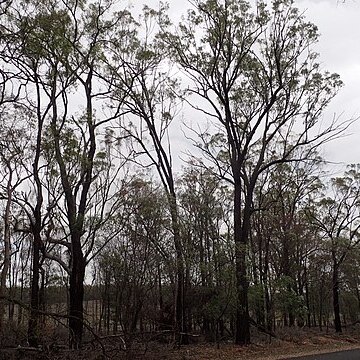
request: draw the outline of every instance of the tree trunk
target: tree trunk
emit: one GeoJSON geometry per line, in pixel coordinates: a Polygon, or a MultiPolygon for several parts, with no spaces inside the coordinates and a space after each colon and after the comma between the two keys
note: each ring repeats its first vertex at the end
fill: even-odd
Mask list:
{"type": "Polygon", "coordinates": [[[31,272],[32,276],[31,281],[30,304],[31,307],[30,310],[28,325],[28,341],[30,347],[36,347],[40,344],[38,343],[39,337],[39,308],[40,304],[39,291],[40,260],[40,256],[41,240],[40,231],[35,230],[33,233],[33,248],[32,267],[31,272]]]}
{"type": "Polygon", "coordinates": [[[342,329],[340,315],[339,293],[339,266],[336,261],[337,260],[333,260],[333,275],[332,279],[333,295],[333,300],[334,322],[335,330],[338,334],[342,332],[342,329]]]}
{"type": "Polygon", "coordinates": [[[323,296],[323,278],[321,278],[321,281],[319,291],[319,326],[319,330],[322,331],[323,319],[323,300],[322,302],[323,296]]]}
{"type": "Polygon", "coordinates": [[[176,255],[176,286],[175,309],[175,329],[177,336],[177,341],[178,345],[183,344],[188,344],[187,329],[186,325],[185,306],[185,273],[183,253],[179,226],[177,205],[175,192],[172,192],[169,196],[169,203],[172,223],[174,242],[175,249],[176,255]]]}
{"type": "Polygon", "coordinates": [[[75,349],[79,349],[81,345],[83,332],[83,308],[84,288],[85,266],[86,266],[81,247],[80,240],[80,235],[78,238],[73,240],[72,263],[70,277],[69,296],[70,300],[69,313],[70,345],[70,348],[75,349]]]}
{"type": "MultiPolygon", "coordinates": [[[[0,277],[0,296],[4,296],[6,292],[6,281],[10,266],[10,240],[11,236],[10,231],[10,218],[11,214],[10,212],[11,208],[12,194],[11,184],[12,180],[12,174],[10,170],[7,186],[7,198],[5,211],[4,218],[4,247],[3,262],[2,269],[0,277]]],[[[4,330],[3,323],[3,319],[5,311],[5,301],[2,299],[0,299],[0,334],[2,335],[4,330]]]]}
{"type": "Polygon", "coordinates": [[[250,209],[245,204],[243,220],[243,224],[241,221],[241,181],[235,181],[234,192],[234,228],[235,250],[236,274],[237,307],[236,312],[236,320],[235,343],[239,345],[246,345],[250,343],[250,326],[248,306],[248,284],[246,266],[247,240],[250,218],[250,209]]]}
{"type": "MultiPolygon", "coordinates": [[[[290,262],[290,245],[288,235],[289,237],[289,229],[284,225],[284,232],[282,244],[283,244],[282,265],[282,273],[287,279],[287,281],[291,279],[291,283],[288,284],[286,288],[289,295],[293,290],[293,279],[290,262]]],[[[295,317],[293,311],[292,305],[291,304],[286,307],[284,315],[284,326],[290,326],[290,327],[294,326],[295,321],[295,317]]]]}
{"type": "Polygon", "coordinates": [[[268,281],[269,275],[269,264],[270,242],[270,237],[268,236],[266,237],[265,246],[265,250],[264,265],[263,276],[264,292],[265,300],[266,322],[266,327],[269,332],[274,331],[273,327],[273,323],[272,318],[273,320],[272,311],[272,306],[270,297],[269,280],[268,281]]]}
{"type": "Polygon", "coordinates": [[[188,344],[187,338],[184,334],[186,333],[185,306],[184,307],[185,284],[184,277],[183,260],[178,249],[176,249],[177,275],[176,303],[175,317],[176,319],[176,329],[179,335],[179,344],[188,344]]]}
{"type": "MultiPolygon", "coordinates": [[[[38,103],[37,116],[38,123],[37,124],[37,135],[34,162],[32,168],[32,174],[36,187],[36,204],[33,213],[33,220],[30,220],[31,226],[31,232],[33,236],[33,253],[31,274],[32,274],[31,282],[30,305],[31,306],[30,311],[28,325],[28,341],[30,346],[37,347],[39,338],[39,318],[40,298],[39,289],[40,267],[40,252],[42,249],[42,241],[41,237],[42,225],[43,220],[41,211],[43,202],[42,185],[39,172],[39,163],[42,150],[42,137],[43,119],[40,113],[40,103],[38,103]]],[[[38,69],[34,69],[34,74],[37,92],[38,101],[39,100],[40,94],[38,78],[36,71],[38,69]]]]}
{"type": "Polygon", "coordinates": [[[185,311],[185,284],[184,263],[181,248],[178,243],[176,240],[175,244],[177,243],[178,245],[175,246],[176,256],[176,288],[175,311],[175,329],[178,337],[177,341],[179,345],[188,343],[187,336],[183,334],[187,332],[186,326],[185,311]]]}
{"type": "Polygon", "coordinates": [[[305,296],[307,312],[307,325],[310,329],[311,327],[311,307],[310,303],[309,286],[307,272],[307,266],[305,261],[304,268],[304,272],[305,290],[305,296]]]}

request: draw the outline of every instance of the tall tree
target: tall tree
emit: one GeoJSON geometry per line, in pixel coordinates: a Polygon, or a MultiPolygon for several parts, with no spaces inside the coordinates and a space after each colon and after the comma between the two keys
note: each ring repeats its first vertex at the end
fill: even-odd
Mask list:
{"type": "Polygon", "coordinates": [[[177,78],[172,78],[168,69],[169,64],[166,58],[166,53],[154,39],[152,34],[155,16],[160,16],[164,10],[154,11],[145,6],[141,20],[145,25],[145,32],[144,36],[135,27],[133,40],[125,50],[114,41],[116,54],[115,61],[109,64],[111,79],[115,77],[112,100],[115,104],[122,100],[122,92],[127,93],[127,97],[123,100],[123,108],[130,116],[121,118],[119,123],[122,133],[120,137],[132,139],[134,160],[143,166],[154,166],[158,174],[166,192],[171,219],[176,261],[175,328],[178,343],[187,343],[185,311],[185,304],[184,257],[180,229],[176,185],[174,177],[169,130],[170,125],[177,112],[177,78]]]}
{"type": "MultiPolygon", "coordinates": [[[[304,208],[309,197],[320,188],[320,182],[317,175],[319,173],[321,161],[315,157],[313,161],[280,164],[265,173],[259,179],[254,198],[254,207],[261,210],[256,213],[253,220],[257,226],[253,236],[257,241],[259,268],[260,275],[270,264],[264,264],[261,252],[269,245],[264,243],[267,237],[271,237],[273,257],[277,259],[278,263],[273,265],[277,277],[282,277],[287,283],[288,300],[291,300],[291,294],[295,295],[294,300],[299,299],[304,293],[303,271],[307,271],[304,262],[307,257],[307,253],[313,249],[313,236],[310,236],[304,213],[304,208]]],[[[296,307],[289,301],[285,308],[284,319],[286,325],[294,326],[296,307]]]]}
{"type": "MultiPolygon", "coordinates": [[[[30,322],[35,319],[39,307],[38,298],[40,253],[57,261],[68,271],[70,286],[69,322],[71,347],[78,348],[81,344],[83,328],[83,305],[85,269],[92,256],[96,232],[114,209],[114,206],[107,207],[109,201],[114,199],[115,184],[111,179],[99,176],[96,172],[109,174],[109,159],[103,151],[98,151],[100,140],[106,124],[119,115],[120,106],[111,109],[101,108],[104,97],[109,93],[109,85],[101,82],[101,73],[104,69],[104,60],[108,56],[106,43],[111,41],[114,30],[126,28],[128,13],[124,12],[113,13],[111,2],[59,1],[48,0],[44,2],[30,1],[20,9],[21,4],[13,2],[8,10],[8,24],[12,25],[3,33],[3,60],[8,62],[14,70],[21,85],[21,100],[33,114],[36,121],[36,148],[32,169],[33,185],[36,196],[35,205],[24,199],[29,208],[30,227],[34,236],[32,302],[29,329],[29,339],[35,338],[32,344],[36,345],[35,335],[36,327],[30,322]],[[44,227],[47,221],[51,229],[50,214],[54,213],[55,208],[62,214],[62,238],[55,239],[57,244],[65,247],[69,254],[68,265],[59,257],[46,253],[45,238],[44,227]],[[47,176],[58,176],[60,181],[45,182],[47,176]],[[48,200],[44,198],[45,189],[52,194],[48,200]]],[[[126,43],[126,37],[123,33],[122,40],[126,43]]]]}
{"type": "Polygon", "coordinates": [[[201,323],[201,329],[208,340],[219,341],[220,336],[224,336],[224,330],[233,306],[233,290],[232,257],[231,244],[224,240],[228,237],[226,222],[231,222],[231,212],[228,205],[231,198],[231,192],[210,170],[199,169],[194,166],[186,168],[179,182],[179,201],[186,267],[186,275],[189,291],[187,302],[189,306],[188,313],[201,323]]]}
{"type": "Polygon", "coordinates": [[[238,345],[250,343],[250,324],[248,304],[247,252],[254,190],[260,174],[275,164],[296,160],[304,160],[312,155],[313,149],[337,135],[341,130],[332,120],[327,127],[320,127],[319,116],[341,85],[338,75],[322,71],[316,61],[317,55],[310,47],[319,39],[316,26],[307,22],[289,0],[274,1],[269,8],[264,1],[257,2],[254,11],[246,1],[224,0],[195,0],[186,20],[172,33],[167,18],[161,22],[164,29],[162,39],[171,50],[177,63],[192,81],[189,86],[190,104],[213,120],[206,132],[199,132],[200,139],[197,145],[203,152],[206,158],[217,166],[219,173],[233,184],[234,238],[236,253],[237,299],[236,332],[235,340],[238,345]],[[295,150],[300,147],[304,149],[301,159],[297,158],[295,150]],[[203,105],[198,105],[195,101],[200,98],[203,105]]]}
{"type": "Polygon", "coordinates": [[[113,225],[122,228],[121,232],[110,242],[106,246],[97,261],[100,266],[99,272],[102,277],[104,286],[103,296],[105,305],[112,308],[113,312],[107,311],[105,323],[108,331],[112,322],[113,331],[117,333],[119,325],[123,333],[126,350],[130,350],[135,335],[139,330],[143,331],[155,322],[157,328],[161,328],[164,313],[162,293],[162,286],[167,275],[172,269],[172,253],[168,245],[171,240],[171,235],[168,230],[169,224],[169,218],[164,207],[165,198],[162,189],[144,180],[145,174],[141,177],[135,177],[125,184],[121,190],[122,203],[117,216],[113,218],[113,225]],[[159,303],[159,308],[155,305],[159,303]]]}
{"type": "Polygon", "coordinates": [[[360,243],[360,204],[359,200],[360,194],[360,178],[359,165],[351,165],[345,173],[343,177],[332,178],[326,191],[323,198],[317,202],[313,210],[308,212],[310,218],[313,222],[326,237],[328,241],[327,248],[331,256],[332,280],[332,291],[333,301],[334,323],[336,332],[341,332],[342,328],[340,314],[340,281],[341,267],[349,253],[360,243]]]}
{"type": "Polygon", "coordinates": [[[41,139],[44,122],[49,106],[41,97],[41,88],[39,76],[42,70],[38,55],[27,46],[27,39],[31,34],[31,29],[22,21],[21,16],[27,14],[28,6],[33,10],[31,3],[24,7],[23,12],[20,16],[18,2],[9,2],[5,10],[2,14],[1,54],[2,72],[11,81],[12,89],[7,99],[13,103],[12,111],[15,117],[19,118],[34,132],[33,159],[32,163],[24,167],[24,171],[28,172],[27,177],[31,177],[30,192],[21,198],[21,205],[25,206],[29,221],[29,226],[33,239],[32,253],[31,302],[28,329],[28,338],[30,345],[37,346],[38,342],[39,278],[40,262],[40,250],[42,241],[43,219],[42,209],[43,205],[43,192],[41,184],[42,173],[40,160],[41,146],[41,139]],[[33,98],[28,93],[34,93],[33,98]],[[31,198],[30,202],[28,194],[31,198]]]}
{"type": "Polygon", "coordinates": [[[13,200],[15,193],[26,178],[21,165],[25,162],[28,155],[29,136],[22,126],[22,122],[15,116],[11,110],[7,109],[2,109],[0,116],[0,122],[2,130],[2,135],[0,139],[0,150],[1,198],[4,202],[4,209],[2,225],[3,229],[2,237],[4,242],[2,258],[2,262],[0,278],[0,332],[3,333],[3,319],[5,303],[1,298],[6,295],[7,285],[7,281],[11,264],[11,250],[12,230],[14,226],[13,213],[16,205],[13,200]]]}

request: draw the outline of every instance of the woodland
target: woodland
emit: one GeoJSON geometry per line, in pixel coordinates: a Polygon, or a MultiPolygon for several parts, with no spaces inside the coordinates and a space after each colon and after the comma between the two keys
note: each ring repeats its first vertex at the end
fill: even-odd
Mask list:
{"type": "Polygon", "coordinates": [[[111,338],[124,353],[151,341],[185,347],[195,339],[210,343],[231,342],[238,346],[250,345],[254,329],[275,339],[279,330],[296,327],[341,333],[345,326],[360,322],[360,165],[350,164],[334,177],[321,153],[323,145],[344,135],[353,121],[324,115],[327,106],[343,85],[338,74],[326,71],[314,47],[319,39],[318,28],[289,0],[247,2],[242,0],[190,0],[180,21],[173,21],[164,2],[155,9],[145,5],[139,14],[119,1],[103,0],[1,0],[0,4],[0,348],[21,346],[36,349],[52,346],[77,350],[90,342],[104,348],[103,340],[111,338]]]}

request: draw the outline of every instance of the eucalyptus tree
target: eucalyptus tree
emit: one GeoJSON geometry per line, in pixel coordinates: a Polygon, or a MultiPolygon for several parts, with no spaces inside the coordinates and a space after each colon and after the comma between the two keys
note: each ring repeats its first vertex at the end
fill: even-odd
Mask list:
{"type": "Polygon", "coordinates": [[[231,203],[231,191],[209,170],[200,169],[192,165],[186,168],[182,176],[179,180],[179,206],[181,218],[181,229],[184,246],[184,254],[189,292],[187,297],[188,311],[197,323],[201,323],[201,329],[207,338],[218,341],[220,337],[224,335],[225,325],[231,318],[233,307],[233,292],[234,288],[232,268],[232,247],[227,240],[229,236],[226,223],[231,221],[231,211],[228,210],[231,203]]]}
{"type": "Polygon", "coordinates": [[[313,161],[288,163],[282,163],[263,173],[258,182],[254,196],[254,209],[258,210],[254,215],[252,220],[255,226],[250,240],[253,257],[259,262],[253,265],[254,281],[258,279],[266,291],[268,291],[268,284],[263,284],[264,279],[268,280],[269,264],[276,278],[282,278],[286,285],[286,290],[288,294],[288,303],[284,308],[284,321],[286,325],[294,326],[296,308],[290,300],[296,301],[304,296],[308,296],[306,279],[306,275],[309,255],[316,250],[316,238],[312,233],[314,229],[309,226],[304,211],[311,197],[318,194],[321,184],[318,176],[321,172],[321,159],[314,157],[313,161]],[[272,261],[268,258],[271,252],[272,261]]]}
{"type": "Polygon", "coordinates": [[[98,182],[100,178],[96,172],[103,170],[97,164],[99,133],[106,124],[119,115],[119,106],[111,112],[96,113],[96,109],[100,107],[102,99],[108,94],[107,83],[104,88],[100,83],[101,78],[98,74],[102,71],[105,54],[104,43],[110,40],[113,30],[126,19],[127,13],[112,15],[110,4],[95,3],[79,4],[70,2],[64,4],[70,8],[64,18],[58,17],[58,25],[69,23],[62,38],[64,51],[52,66],[52,84],[48,95],[51,100],[50,138],[54,141],[54,159],[59,173],[66,206],[66,215],[68,240],[62,243],[70,252],[69,270],[70,294],[69,325],[71,332],[71,346],[76,348],[81,345],[83,326],[83,305],[85,269],[90,259],[96,233],[114,208],[107,208],[107,203],[113,195],[109,189],[110,182],[106,188],[101,187],[106,184],[98,182]],[[71,96],[81,89],[84,100],[84,113],[70,115],[71,96]],[[108,21],[107,16],[111,16],[112,20],[108,21]]]}
{"type": "MultiPolygon", "coordinates": [[[[25,161],[17,161],[13,164],[9,165],[18,168],[22,167],[26,174],[26,168],[32,168],[32,189],[31,194],[33,198],[33,204],[28,211],[30,227],[33,237],[32,279],[31,294],[31,306],[28,330],[29,344],[37,346],[37,313],[39,305],[39,269],[42,223],[42,214],[41,210],[43,202],[43,198],[40,179],[40,167],[39,163],[41,148],[41,132],[43,124],[43,118],[37,110],[41,107],[40,98],[40,93],[38,85],[37,71],[39,68],[39,63],[35,61],[31,55],[22,52],[23,46],[23,34],[18,17],[18,9],[16,2],[7,2],[1,13],[2,27],[0,42],[1,46],[0,55],[1,59],[2,95],[2,103],[14,119],[30,131],[34,131],[35,143],[31,152],[34,158],[31,165],[27,164],[24,168],[25,161]],[[25,86],[30,84],[34,85],[32,89],[35,95],[35,102],[30,101],[29,92],[25,86]],[[33,125],[33,121],[37,121],[37,131],[33,125]]],[[[24,196],[22,204],[26,203],[29,204],[27,200],[28,196],[24,196]]]]}
{"type": "MultiPolygon", "coordinates": [[[[0,69],[1,75],[1,117],[2,127],[4,131],[2,141],[2,159],[5,163],[9,174],[18,182],[22,183],[21,190],[7,189],[7,197],[10,207],[18,207],[17,214],[26,215],[28,223],[25,227],[19,216],[13,216],[12,232],[23,232],[22,238],[28,238],[27,233],[32,233],[32,251],[30,309],[28,328],[28,340],[30,345],[37,346],[39,335],[38,320],[40,300],[39,289],[42,238],[44,234],[43,230],[46,223],[46,216],[43,212],[44,201],[41,180],[44,173],[40,158],[44,117],[40,109],[45,106],[46,100],[42,102],[39,75],[42,71],[41,63],[32,52],[25,51],[26,36],[29,34],[21,18],[28,9],[27,5],[22,9],[24,13],[20,14],[21,8],[16,0],[1,3],[0,69]],[[7,158],[10,152],[12,156],[7,158]]],[[[17,275],[14,269],[15,276],[10,276],[16,282],[12,285],[17,286],[17,275]]],[[[7,223],[6,234],[10,231],[7,223]]],[[[11,186],[11,181],[7,184],[11,186]]],[[[26,4],[31,7],[30,3],[26,4]]]]}
{"type": "Polygon", "coordinates": [[[142,30],[134,23],[133,37],[129,43],[126,50],[119,46],[118,41],[120,34],[115,38],[112,45],[115,53],[113,59],[108,61],[109,77],[113,84],[113,91],[111,95],[111,104],[123,103],[123,109],[128,114],[119,119],[120,134],[116,135],[121,139],[132,139],[129,143],[133,157],[133,161],[143,167],[154,167],[165,190],[171,219],[176,261],[176,286],[174,323],[178,341],[183,343],[187,343],[185,312],[184,254],[180,231],[177,195],[174,176],[169,127],[177,113],[179,99],[176,93],[180,91],[177,83],[177,79],[171,72],[165,51],[158,43],[154,37],[155,18],[164,12],[164,7],[157,12],[145,6],[140,21],[145,26],[142,30]],[[127,96],[123,96],[124,91],[127,96]]]}
{"type": "Polygon", "coordinates": [[[350,165],[344,176],[331,179],[329,183],[324,190],[323,198],[318,200],[313,208],[309,208],[308,215],[313,223],[324,235],[326,239],[326,244],[325,248],[329,253],[331,258],[332,280],[332,294],[334,318],[334,323],[336,332],[341,332],[342,328],[340,314],[340,292],[341,284],[340,280],[341,268],[345,260],[349,255],[360,243],[360,169],[359,165],[350,165]]]}
{"type": "Polygon", "coordinates": [[[219,180],[213,176],[211,172],[207,172],[201,169],[191,168],[187,168],[179,181],[179,201],[181,211],[183,238],[186,238],[187,245],[185,250],[189,255],[186,256],[186,261],[190,268],[196,267],[198,270],[191,270],[200,277],[192,279],[195,283],[199,282],[203,288],[210,287],[214,285],[216,273],[215,275],[212,267],[216,266],[216,262],[213,258],[213,247],[220,236],[220,232],[222,212],[222,204],[218,203],[217,195],[220,191],[220,187],[219,180]]]}
{"type": "Polygon", "coordinates": [[[164,205],[166,201],[164,193],[159,185],[145,179],[145,174],[141,177],[135,176],[126,183],[121,190],[122,202],[116,217],[113,218],[113,225],[123,228],[106,246],[96,261],[99,266],[104,303],[108,308],[104,315],[104,321],[109,331],[112,322],[113,333],[117,333],[120,326],[126,346],[126,350],[130,350],[131,345],[138,330],[142,331],[155,328],[160,329],[164,326],[166,318],[164,307],[164,302],[173,304],[172,298],[165,298],[162,288],[169,285],[167,279],[172,278],[173,264],[173,249],[171,243],[171,235],[168,229],[170,220],[164,205]]]}
{"type": "Polygon", "coordinates": [[[316,25],[307,22],[290,0],[274,1],[268,6],[266,2],[258,1],[253,10],[248,2],[231,0],[196,0],[191,2],[193,6],[186,18],[173,30],[167,17],[160,19],[163,30],[162,39],[166,47],[170,49],[177,64],[189,78],[189,103],[209,119],[210,125],[206,131],[198,131],[199,138],[197,145],[203,152],[205,158],[217,167],[219,173],[233,185],[234,237],[236,252],[237,297],[236,334],[236,344],[246,344],[250,342],[248,298],[247,256],[253,193],[260,174],[274,165],[285,162],[303,160],[310,157],[314,148],[336,136],[342,130],[333,119],[324,127],[319,120],[324,109],[342,84],[338,75],[323,71],[317,61],[317,55],[311,47],[319,39],[316,25]],[[297,157],[299,147],[304,148],[301,159],[297,157]]]}
{"type": "Polygon", "coordinates": [[[4,308],[5,304],[2,297],[6,295],[7,281],[11,265],[12,239],[12,235],[16,221],[14,221],[14,213],[17,212],[16,205],[13,200],[21,185],[26,180],[26,176],[21,165],[25,162],[28,155],[29,139],[29,135],[22,125],[18,118],[9,107],[2,103],[0,115],[0,122],[2,130],[0,141],[0,169],[1,183],[0,187],[1,195],[0,197],[4,204],[2,227],[2,238],[4,243],[3,247],[4,251],[1,255],[2,261],[0,279],[0,332],[3,332],[3,322],[4,308]]]}
{"type": "MultiPolygon", "coordinates": [[[[105,126],[120,114],[120,105],[110,109],[103,106],[104,99],[109,92],[109,85],[101,81],[105,59],[109,55],[107,46],[116,30],[125,30],[129,15],[126,11],[115,12],[111,2],[96,1],[92,2],[64,0],[60,1],[45,1],[13,2],[7,10],[7,26],[2,38],[4,46],[3,60],[7,62],[21,84],[19,97],[35,117],[36,141],[32,172],[36,200],[34,206],[28,201],[30,225],[34,237],[33,280],[32,288],[33,296],[32,308],[36,314],[38,307],[38,276],[40,252],[61,264],[69,275],[69,322],[71,347],[78,348],[81,344],[83,329],[83,304],[85,269],[93,255],[92,251],[96,239],[95,234],[114,211],[116,182],[106,177],[104,173],[116,177],[118,171],[110,172],[111,166],[109,159],[98,144],[106,131],[105,126]],[[45,244],[45,237],[53,243],[66,249],[70,257],[64,258],[54,253],[48,253],[45,244]],[[56,216],[61,225],[61,231],[55,231],[52,223],[56,216]],[[47,176],[53,176],[52,181],[47,181],[47,176]]],[[[124,44],[127,36],[126,31],[121,34],[124,44]]],[[[28,330],[33,333],[36,327],[30,325],[28,330]]]]}

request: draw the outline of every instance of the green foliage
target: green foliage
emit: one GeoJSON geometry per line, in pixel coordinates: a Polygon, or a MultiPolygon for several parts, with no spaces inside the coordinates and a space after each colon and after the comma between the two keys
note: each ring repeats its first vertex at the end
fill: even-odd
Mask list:
{"type": "MultiPolygon", "coordinates": [[[[39,132],[40,164],[36,170],[32,160],[33,142],[28,157],[21,155],[22,147],[17,146],[15,168],[24,173],[23,191],[16,193],[16,202],[27,210],[31,229],[34,213],[40,213],[42,225],[43,255],[48,251],[71,273],[75,260],[74,249],[87,260],[96,255],[104,296],[109,295],[110,318],[130,332],[136,333],[140,315],[144,325],[154,326],[160,306],[173,320],[175,287],[180,278],[180,265],[184,266],[186,305],[197,322],[224,320],[225,328],[235,319],[239,298],[236,277],[239,253],[246,254],[245,264],[250,285],[248,296],[250,308],[270,316],[283,312],[303,317],[307,310],[304,305],[305,281],[313,302],[320,307],[317,283],[330,289],[331,263],[348,261],[347,255],[355,251],[359,238],[360,165],[351,165],[343,176],[332,179],[325,190],[315,172],[320,163],[315,147],[332,132],[318,132],[317,122],[323,110],[342,84],[338,75],[323,71],[312,45],[318,40],[318,28],[307,21],[291,0],[259,1],[254,6],[243,0],[193,0],[193,7],[173,31],[166,12],[167,6],[161,3],[158,11],[145,6],[137,22],[128,10],[113,11],[112,1],[21,1],[25,5],[24,16],[18,18],[15,6],[5,17],[9,34],[1,34],[2,80],[12,91],[0,100],[14,101],[10,111],[1,109],[0,118],[14,118],[14,122],[28,121],[31,134],[39,132]],[[183,172],[175,187],[168,129],[185,99],[209,119],[206,130],[199,129],[197,147],[204,150],[204,156],[183,172]],[[159,184],[149,179],[147,164],[156,165],[167,192],[159,191],[159,184]],[[241,218],[234,218],[234,180],[242,192],[236,209],[241,218]],[[235,252],[234,234],[240,227],[242,237],[235,252]],[[179,68],[188,75],[183,87],[177,75],[179,68]],[[124,159],[134,161],[123,173],[120,168],[124,159]],[[144,167],[142,173],[131,173],[138,162],[144,167]],[[160,291],[165,294],[167,308],[160,303],[160,291]],[[149,156],[149,163],[141,163],[144,154],[149,156]],[[179,225],[175,224],[174,207],[179,217],[179,225]],[[180,230],[180,236],[174,244],[175,230],[180,230]],[[253,215],[247,224],[244,213],[253,215]],[[193,102],[194,95],[200,96],[201,102],[193,102]],[[38,205],[32,203],[38,194],[38,205]]],[[[351,279],[351,285],[343,283],[344,300],[355,314],[357,281],[356,266],[345,265],[341,269],[340,278],[351,279]]],[[[9,141],[32,142],[32,137],[18,128],[9,130],[3,125],[6,136],[0,145],[5,179],[9,141]]],[[[66,278],[51,274],[56,285],[66,278]]]]}
{"type": "Polygon", "coordinates": [[[236,312],[236,299],[235,292],[228,292],[227,289],[221,288],[214,289],[208,288],[206,290],[207,295],[205,294],[204,298],[200,303],[202,304],[202,308],[200,314],[204,316],[208,319],[213,321],[217,321],[223,317],[230,318],[234,316],[236,312]],[[209,299],[206,301],[205,299],[209,299]]]}
{"type": "Polygon", "coordinates": [[[52,62],[57,62],[60,58],[63,62],[69,56],[72,50],[72,45],[70,41],[70,35],[73,30],[71,20],[69,14],[64,10],[59,10],[55,9],[51,12],[47,13],[38,13],[33,17],[29,16],[22,18],[22,21],[20,25],[20,33],[22,34],[23,50],[26,55],[38,60],[49,60],[52,62]]]}
{"type": "Polygon", "coordinates": [[[275,290],[275,295],[277,308],[282,311],[285,312],[291,311],[294,315],[300,316],[304,316],[307,310],[304,302],[304,298],[296,293],[293,288],[294,286],[294,281],[291,277],[287,276],[282,276],[276,280],[274,288],[275,290]]]}
{"type": "Polygon", "coordinates": [[[254,284],[249,286],[249,292],[248,296],[249,306],[251,309],[255,309],[260,306],[261,307],[263,307],[264,303],[265,294],[264,289],[262,284],[254,284]]]}

